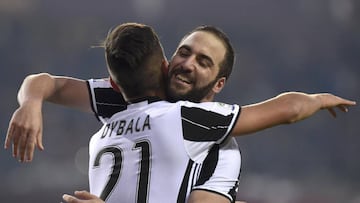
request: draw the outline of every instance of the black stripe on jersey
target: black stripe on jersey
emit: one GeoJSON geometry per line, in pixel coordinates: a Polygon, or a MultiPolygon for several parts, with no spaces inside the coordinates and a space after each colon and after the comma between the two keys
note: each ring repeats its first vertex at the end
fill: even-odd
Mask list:
{"type": "Polygon", "coordinates": [[[180,189],[178,194],[177,203],[185,203],[186,197],[188,186],[190,176],[192,167],[194,162],[191,160],[189,160],[182,182],[180,189]]]}
{"type": "MultiPolygon", "coordinates": [[[[219,160],[219,154],[220,146],[221,145],[217,144],[210,149],[209,153],[205,159],[197,182],[195,186],[199,186],[205,184],[206,181],[210,179],[215,171],[217,164],[219,160]]],[[[229,199],[231,203],[234,203],[237,195],[239,181],[236,181],[235,185],[227,192],[230,195],[231,199],[227,196],[221,193],[214,190],[209,190],[202,188],[196,188],[192,190],[203,190],[221,195],[229,199]]],[[[239,172],[239,176],[238,180],[240,177],[240,170],[239,172]]]]}
{"type": "Polygon", "coordinates": [[[193,168],[195,169],[192,172],[191,186],[190,190],[192,190],[193,186],[195,186],[196,182],[197,181],[201,171],[202,164],[197,164],[195,163],[193,168]]]}
{"type": "Polygon", "coordinates": [[[111,88],[94,88],[94,92],[96,99],[97,112],[96,112],[99,117],[108,118],[109,118],[114,114],[121,111],[126,110],[127,103],[125,101],[121,93],[119,93],[115,91],[111,88]]]}
{"type": "MultiPolygon", "coordinates": [[[[228,193],[231,197],[232,199],[231,203],[235,203],[236,198],[238,190],[240,177],[241,175],[241,170],[242,168],[240,164],[240,166],[239,173],[237,181],[236,181],[234,186],[230,189],[228,193]]],[[[239,149],[241,155],[241,150],[239,147],[239,149]]],[[[219,147],[220,145],[220,149],[222,145],[220,144],[219,147]]],[[[221,143],[223,144],[225,142],[221,143]]]]}
{"type": "Polygon", "coordinates": [[[219,146],[220,145],[216,144],[209,150],[209,152],[203,163],[199,177],[195,185],[196,186],[203,185],[206,181],[210,179],[210,178],[213,174],[217,165],[219,158],[219,146]]]}
{"type": "MultiPolygon", "coordinates": [[[[242,109],[243,108],[239,107],[239,112],[237,114],[235,119],[233,120],[237,121],[240,115],[242,109]]],[[[233,127],[229,132],[228,134],[232,134],[233,129],[234,131],[234,125],[233,127]]],[[[225,139],[219,144],[222,144],[228,140],[229,139],[225,139]]]]}
{"type": "Polygon", "coordinates": [[[234,203],[236,199],[238,189],[239,183],[239,181],[236,181],[236,184],[234,186],[228,193],[232,198],[232,203],[234,203]]]}
{"type": "Polygon", "coordinates": [[[216,141],[222,138],[226,132],[229,126],[234,115],[230,114],[226,116],[199,108],[193,107],[188,107],[182,106],[181,111],[183,131],[184,139],[192,141],[216,141]]]}
{"type": "Polygon", "coordinates": [[[99,116],[95,110],[94,105],[93,107],[94,102],[92,97],[90,84],[88,80],[86,80],[86,82],[89,94],[90,105],[92,110],[95,114],[95,116],[100,122],[99,116]]]}

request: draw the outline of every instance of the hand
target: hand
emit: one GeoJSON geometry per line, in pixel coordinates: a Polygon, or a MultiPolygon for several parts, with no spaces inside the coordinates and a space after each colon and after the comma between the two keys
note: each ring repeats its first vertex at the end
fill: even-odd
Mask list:
{"type": "Polygon", "coordinates": [[[315,97],[316,97],[320,100],[321,104],[321,109],[326,109],[330,112],[333,117],[336,117],[335,107],[340,109],[340,110],[344,112],[348,112],[348,107],[356,105],[356,102],[345,99],[342,98],[331,94],[325,93],[321,93],[323,94],[316,94],[315,97]]]}
{"type": "Polygon", "coordinates": [[[42,139],[43,123],[42,118],[41,105],[34,103],[29,102],[19,107],[14,113],[10,121],[6,137],[4,148],[8,149],[12,142],[12,155],[20,161],[32,161],[36,145],[39,150],[45,150],[42,143],[42,139]]]}
{"type": "Polygon", "coordinates": [[[105,203],[105,202],[96,196],[86,191],[76,191],[74,192],[75,196],[70,195],[66,194],[65,193],[62,197],[65,202],[70,203],[105,203]]]}

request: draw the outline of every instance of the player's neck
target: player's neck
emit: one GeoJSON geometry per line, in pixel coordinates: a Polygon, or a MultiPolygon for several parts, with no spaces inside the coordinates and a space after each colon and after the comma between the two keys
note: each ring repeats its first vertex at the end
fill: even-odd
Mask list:
{"type": "Polygon", "coordinates": [[[152,97],[157,97],[161,99],[165,99],[164,91],[158,90],[150,90],[148,91],[143,94],[130,97],[125,94],[123,95],[126,102],[131,103],[133,103],[130,101],[136,101],[143,98],[152,97]]]}
{"type": "Polygon", "coordinates": [[[216,95],[212,94],[210,95],[208,95],[204,97],[204,98],[199,101],[201,102],[213,102],[214,100],[214,96],[216,95]]]}

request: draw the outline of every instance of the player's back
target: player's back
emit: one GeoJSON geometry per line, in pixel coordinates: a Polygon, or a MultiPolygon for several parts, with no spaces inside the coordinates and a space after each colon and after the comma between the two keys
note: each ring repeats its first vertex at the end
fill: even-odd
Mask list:
{"type": "Polygon", "coordinates": [[[91,192],[100,196],[108,202],[147,202],[151,203],[166,202],[180,202],[177,200],[185,200],[190,191],[189,189],[197,180],[201,170],[201,165],[213,145],[225,139],[239,110],[226,108],[216,113],[210,112],[208,108],[214,104],[196,104],[184,102],[170,103],[163,101],[159,101],[148,104],[148,100],[129,105],[126,110],[113,115],[103,127],[92,138],[90,142],[90,155],[89,176],[91,192]],[[207,129],[218,122],[222,125],[217,129],[207,129]]]}

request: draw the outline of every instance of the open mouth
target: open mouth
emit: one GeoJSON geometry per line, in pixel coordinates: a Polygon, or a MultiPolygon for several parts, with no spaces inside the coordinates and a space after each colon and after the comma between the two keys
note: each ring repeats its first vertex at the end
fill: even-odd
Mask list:
{"type": "Polygon", "coordinates": [[[177,75],[175,78],[176,80],[182,82],[182,83],[191,84],[191,81],[190,81],[186,78],[180,75],[177,75]]]}

